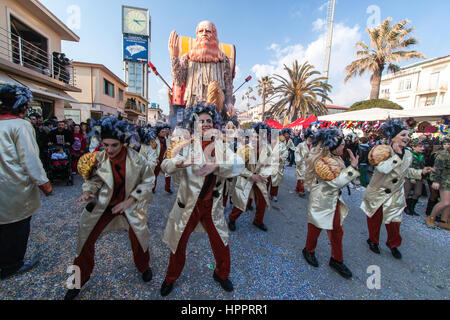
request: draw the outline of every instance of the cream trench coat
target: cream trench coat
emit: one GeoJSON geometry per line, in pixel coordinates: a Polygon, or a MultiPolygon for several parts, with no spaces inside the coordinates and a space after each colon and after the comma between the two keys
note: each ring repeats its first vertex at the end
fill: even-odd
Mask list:
{"type": "Polygon", "coordinates": [[[276,187],[282,185],[284,178],[284,170],[285,162],[289,156],[289,152],[285,142],[278,142],[273,149],[271,156],[272,165],[274,169],[271,176],[271,182],[272,186],[276,187]]]}
{"type": "Polygon", "coordinates": [[[27,120],[19,119],[0,120],[0,225],[13,223],[26,219],[38,211],[41,207],[41,203],[39,187],[49,181],[42,165],[39,155],[39,149],[36,141],[35,132],[32,126],[27,120]]]}
{"type": "MultiPolygon", "coordinates": [[[[269,146],[265,146],[260,152],[259,159],[257,164],[246,164],[240,175],[236,179],[232,194],[232,204],[242,211],[245,211],[249,197],[253,194],[252,189],[254,182],[250,180],[253,174],[258,174],[267,179],[271,176],[275,166],[272,165],[271,160],[271,155],[272,153],[269,146]]],[[[267,184],[258,182],[256,185],[262,193],[266,202],[267,207],[271,206],[268,197],[267,184]]]]}
{"type": "Polygon", "coordinates": [[[295,151],[296,148],[292,140],[292,138],[289,138],[289,142],[288,140],[287,145],[286,142],[284,142],[286,145],[288,149],[293,150],[291,151],[295,151]]]}
{"type": "Polygon", "coordinates": [[[391,148],[391,157],[387,160],[375,166],[374,173],[365,192],[361,208],[365,212],[368,217],[372,217],[378,209],[382,206],[383,210],[383,223],[388,224],[392,222],[402,222],[402,213],[406,205],[404,191],[404,184],[405,178],[415,179],[418,181],[422,179],[422,170],[410,168],[413,158],[412,153],[406,149],[402,160],[391,148]]]}
{"type": "Polygon", "coordinates": [[[308,222],[321,229],[328,230],[333,230],[333,222],[335,211],[338,204],[340,207],[340,225],[342,226],[345,219],[349,211],[341,196],[341,189],[351,182],[353,180],[359,177],[359,171],[350,166],[346,168],[340,157],[332,156],[334,158],[341,164],[342,169],[340,175],[335,179],[331,181],[326,181],[319,178],[316,174],[311,186],[308,208],[308,222]]]}
{"type": "Polygon", "coordinates": [[[307,145],[306,141],[304,141],[297,146],[295,152],[295,156],[296,170],[295,175],[298,181],[299,180],[305,180],[306,176],[306,159],[308,155],[310,150],[307,145]]]}
{"type": "MultiPolygon", "coordinates": [[[[155,182],[155,177],[152,171],[143,157],[130,148],[127,148],[126,167],[125,200],[131,196],[138,200],[124,212],[126,217],[119,215],[113,219],[103,232],[104,233],[112,231],[124,230],[128,230],[131,225],[144,252],[149,248],[149,231],[147,225],[147,206],[151,201],[153,195],[151,191],[155,182]]],[[[79,255],[88,237],[97,223],[99,219],[107,208],[112,198],[114,187],[114,178],[110,162],[104,150],[95,155],[98,162],[93,172],[93,176],[82,185],[83,192],[89,191],[96,196],[95,200],[87,204],[81,215],[77,250],[77,254],[79,255]]]]}
{"type": "Polygon", "coordinates": [[[141,147],[139,153],[142,156],[146,159],[149,166],[152,169],[153,173],[157,165],[158,156],[159,152],[158,153],[157,148],[153,149],[150,145],[142,144],[141,143],[141,147]]]}
{"type": "MultiPolygon", "coordinates": [[[[164,172],[172,176],[178,182],[179,186],[177,197],[168,219],[164,233],[163,240],[169,247],[172,253],[175,253],[179,242],[196,204],[206,177],[197,176],[194,172],[202,167],[206,162],[200,139],[196,139],[193,144],[188,145],[177,155],[171,159],[165,159],[162,163],[161,167],[164,172]],[[193,152],[200,155],[200,160],[198,164],[185,168],[177,168],[175,164],[184,160],[186,155],[190,155],[193,152]]],[[[214,225],[218,232],[224,245],[228,246],[228,230],[223,211],[223,187],[226,179],[239,175],[244,166],[243,160],[230,149],[226,147],[220,139],[214,140],[216,160],[219,166],[214,173],[216,176],[216,184],[214,187],[214,195],[212,211],[212,217],[214,225]]],[[[195,232],[205,232],[200,222],[196,227],[195,232]]]]}

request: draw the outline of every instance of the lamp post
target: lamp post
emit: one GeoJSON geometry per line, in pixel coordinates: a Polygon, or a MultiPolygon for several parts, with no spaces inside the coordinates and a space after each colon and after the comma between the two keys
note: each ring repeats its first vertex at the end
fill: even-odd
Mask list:
{"type": "Polygon", "coordinates": [[[232,93],[235,94],[245,83],[249,82],[252,78],[253,77],[249,76],[245,79],[244,83],[243,83],[232,93]]]}

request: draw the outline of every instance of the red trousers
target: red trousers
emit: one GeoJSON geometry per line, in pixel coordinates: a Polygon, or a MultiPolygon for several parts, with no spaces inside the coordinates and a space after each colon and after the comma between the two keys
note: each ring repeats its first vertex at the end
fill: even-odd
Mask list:
{"type": "Polygon", "coordinates": [[[278,196],[278,191],[279,187],[277,187],[279,186],[275,187],[271,185],[270,194],[273,197],[278,196]]]}
{"type": "Polygon", "coordinates": [[[216,263],[215,273],[223,280],[227,279],[230,272],[230,252],[229,245],[225,246],[221,238],[214,225],[212,218],[212,201],[198,201],[192,213],[180,239],[175,254],[171,253],[169,264],[165,280],[169,285],[178,279],[184,267],[186,258],[186,247],[190,236],[198,224],[200,222],[208,235],[211,246],[216,263]]]}
{"type": "MultiPolygon", "coordinates": [[[[343,228],[340,224],[340,208],[338,203],[334,216],[333,221],[333,230],[327,230],[328,236],[332,247],[331,254],[332,258],[339,262],[343,262],[343,250],[342,241],[344,232],[343,228]]],[[[314,225],[308,222],[308,231],[306,243],[306,251],[310,253],[314,253],[317,243],[318,238],[322,230],[314,225]]]]}
{"type": "MultiPolygon", "coordinates": [[[[375,213],[371,218],[367,217],[367,221],[369,233],[369,237],[370,241],[378,245],[379,243],[379,238],[381,226],[383,218],[383,211],[381,206],[375,213]]],[[[402,238],[400,234],[400,222],[392,222],[385,225],[388,235],[386,244],[390,248],[396,248],[400,246],[402,242],[402,238]]]]}
{"type": "Polygon", "coordinates": [[[78,159],[73,159],[72,164],[71,162],[72,166],[72,172],[77,172],[78,174],[78,167],[77,169],[78,159]]]}
{"type": "MultiPolygon", "coordinates": [[[[154,172],[155,176],[155,184],[152,191],[155,192],[156,187],[157,183],[158,177],[161,171],[161,169],[160,165],[157,165],[154,172]]],[[[165,177],[165,191],[167,191],[167,193],[170,189],[171,181],[171,177],[169,176],[170,177],[165,177]]]]}
{"type": "Polygon", "coordinates": [[[268,192],[270,189],[270,196],[273,197],[278,196],[278,192],[279,186],[275,187],[272,185],[272,181],[270,177],[268,185],[268,192]]]}
{"type": "Polygon", "coordinates": [[[298,180],[297,182],[296,191],[299,192],[303,193],[305,192],[304,185],[304,180],[298,180]]]}
{"type": "MultiPolygon", "coordinates": [[[[118,216],[111,213],[108,209],[100,218],[86,241],[79,256],[74,261],[74,265],[80,266],[81,276],[81,285],[85,284],[93,270],[94,266],[95,244],[102,232],[112,220],[118,216]]],[[[133,230],[130,225],[129,232],[129,236],[133,253],[134,261],[138,271],[142,273],[149,269],[149,263],[150,259],[149,250],[144,252],[133,230]]]]}
{"type": "MultiPolygon", "coordinates": [[[[252,190],[253,190],[255,196],[256,210],[254,221],[255,224],[259,225],[263,224],[264,215],[266,208],[266,202],[262,193],[259,189],[256,184],[253,184],[252,190]]],[[[234,206],[231,213],[230,212],[229,219],[231,221],[236,221],[243,212],[243,211],[234,206]]]]}

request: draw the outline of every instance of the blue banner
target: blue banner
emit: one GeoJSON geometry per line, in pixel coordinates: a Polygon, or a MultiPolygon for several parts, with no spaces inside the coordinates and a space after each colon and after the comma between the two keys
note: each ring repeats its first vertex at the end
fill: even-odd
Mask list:
{"type": "Polygon", "coordinates": [[[149,58],[149,37],[125,34],[123,36],[123,57],[124,61],[148,63],[149,58]]]}

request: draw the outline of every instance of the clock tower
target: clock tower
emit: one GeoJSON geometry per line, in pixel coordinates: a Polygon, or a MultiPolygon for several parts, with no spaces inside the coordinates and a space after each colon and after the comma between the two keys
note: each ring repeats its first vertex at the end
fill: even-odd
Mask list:
{"type": "Polygon", "coordinates": [[[122,22],[123,44],[123,55],[125,74],[125,81],[129,86],[127,90],[132,93],[140,95],[147,100],[149,99],[148,94],[148,77],[149,73],[148,64],[150,53],[151,18],[148,9],[126,6],[122,6],[122,22]]]}

